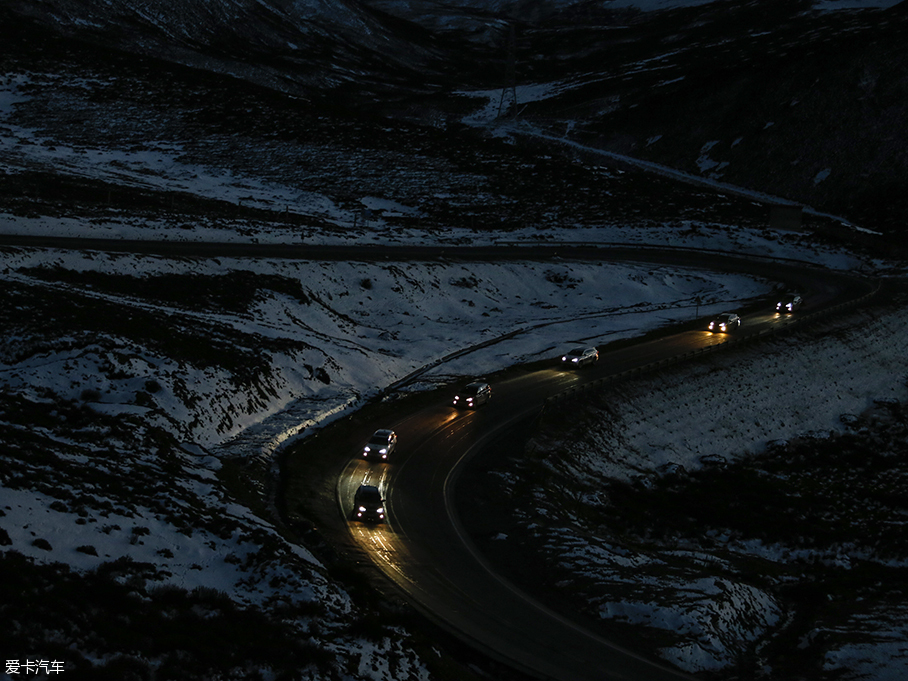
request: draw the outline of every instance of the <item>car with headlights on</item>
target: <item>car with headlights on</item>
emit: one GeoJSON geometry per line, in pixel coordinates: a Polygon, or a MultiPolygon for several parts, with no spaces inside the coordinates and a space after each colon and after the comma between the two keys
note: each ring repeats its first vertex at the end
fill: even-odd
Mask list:
{"type": "Polygon", "coordinates": [[[362,456],[366,459],[372,459],[382,461],[388,461],[391,455],[395,450],[397,442],[397,436],[393,430],[385,429],[380,429],[374,433],[364,447],[362,456]]]}
{"type": "Polygon", "coordinates": [[[777,300],[776,307],[776,312],[781,313],[792,313],[801,307],[803,301],[801,295],[794,293],[786,293],[777,300]]]}
{"type": "Polygon", "coordinates": [[[474,408],[486,403],[491,399],[491,387],[486,383],[478,382],[474,382],[467,385],[460,391],[455,396],[453,400],[453,406],[459,408],[474,408]]]}
{"type": "Polygon", "coordinates": [[[385,517],[384,500],[378,487],[373,485],[368,485],[364,484],[359,486],[354,497],[353,519],[367,522],[385,522],[385,517]]]}
{"type": "Polygon", "coordinates": [[[576,348],[569,351],[561,357],[561,361],[562,365],[571,368],[578,368],[595,363],[599,357],[598,350],[592,346],[587,348],[576,348]]]}
{"type": "Polygon", "coordinates": [[[727,333],[738,329],[741,324],[741,319],[736,313],[722,313],[711,320],[708,325],[708,331],[715,332],[727,333]]]}

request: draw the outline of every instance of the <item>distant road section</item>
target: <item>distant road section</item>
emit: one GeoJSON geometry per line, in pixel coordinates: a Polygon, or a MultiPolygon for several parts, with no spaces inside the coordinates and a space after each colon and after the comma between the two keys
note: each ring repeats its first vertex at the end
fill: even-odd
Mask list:
{"type": "Polygon", "coordinates": [[[513,260],[543,260],[557,257],[569,260],[620,261],[636,261],[746,273],[777,278],[779,263],[789,262],[799,270],[814,266],[818,271],[826,269],[803,261],[765,257],[753,254],[739,255],[705,249],[653,246],[643,244],[564,242],[514,242],[500,241],[493,245],[379,245],[372,243],[354,244],[258,243],[148,240],[78,237],[11,235],[0,234],[0,247],[41,248],[119,253],[130,253],[182,257],[216,258],[225,257],[332,261],[433,260],[442,259],[476,261],[508,259],[513,260]]]}

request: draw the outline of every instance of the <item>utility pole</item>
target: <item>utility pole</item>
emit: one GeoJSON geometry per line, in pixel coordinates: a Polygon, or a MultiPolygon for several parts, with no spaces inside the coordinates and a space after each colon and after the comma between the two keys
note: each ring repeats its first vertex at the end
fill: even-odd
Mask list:
{"type": "Polygon", "coordinates": [[[497,118],[502,118],[503,112],[505,116],[516,117],[517,113],[516,74],[516,45],[515,28],[513,22],[509,26],[507,48],[507,54],[504,85],[502,89],[497,118]],[[507,99],[509,106],[504,106],[507,99]]]}

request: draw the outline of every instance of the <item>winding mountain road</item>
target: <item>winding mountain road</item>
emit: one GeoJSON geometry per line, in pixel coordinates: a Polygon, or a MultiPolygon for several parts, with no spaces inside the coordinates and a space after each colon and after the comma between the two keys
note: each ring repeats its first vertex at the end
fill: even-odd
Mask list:
{"type": "Polygon", "coordinates": [[[453,392],[407,398],[370,408],[287,453],[288,501],[306,497],[301,503],[345,559],[374,569],[424,615],[491,657],[536,678],[563,681],[659,681],[692,677],[621,647],[547,607],[497,573],[462,529],[453,498],[462,465],[511,429],[526,426],[548,400],[597,386],[611,377],[713,349],[725,343],[770,334],[793,322],[872,295],[872,284],[842,274],[803,264],[691,252],[578,247],[550,249],[564,259],[628,260],[747,273],[798,288],[808,301],[795,317],[767,309],[747,313],[737,334],[713,334],[701,329],[683,331],[602,354],[595,366],[578,371],[565,370],[554,361],[547,368],[512,367],[492,379],[493,400],[476,410],[458,411],[450,405],[453,392]],[[375,484],[384,492],[388,521],[374,525],[351,521],[353,495],[360,484],[375,484]],[[369,463],[358,456],[369,435],[378,428],[393,428],[399,436],[399,447],[389,463],[369,463]]]}
{"type": "MultiPolygon", "coordinates": [[[[779,330],[793,320],[766,309],[747,313],[737,334],[713,334],[700,329],[682,331],[603,353],[595,366],[572,372],[555,364],[541,368],[512,367],[494,376],[492,402],[474,411],[457,411],[450,405],[450,393],[417,394],[372,405],[306,439],[286,451],[283,469],[283,508],[288,515],[301,508],[344,559],[368,567],[424,615],[489,656],[533,677],[561,681],[659,681],[692,677],[621,647],[546,607],[498,574],[463,531],[453,499],[462,465],[502,435],[529,422],[548,401],[597,386],[613,377],[713,349],[729,341],[756,337],[779,330]],[[354,490],[362,483],[377,484],[385,496],[389,521],[372,526],[350,520],[354,490]],[[399,447],[390,463],[368,463],[358,456],[370,433],[380,428],[393,428],[399,435],[399,447]]],[[[803,292],[806,303],[794,319],[801,320],[868,298],[874,291],[871,282],[805,263],[686,249],[642,248],[638,246],[574,244],[471,247],[457,246],[316,246],[301,244],[260,244],[134,241],[0,235],[0,246],[91,250],[185,257],[286,258],[313,260],[405,261],[410,260],[536,260],[631,261],[742,273],[779,282],[803,292]]]]}

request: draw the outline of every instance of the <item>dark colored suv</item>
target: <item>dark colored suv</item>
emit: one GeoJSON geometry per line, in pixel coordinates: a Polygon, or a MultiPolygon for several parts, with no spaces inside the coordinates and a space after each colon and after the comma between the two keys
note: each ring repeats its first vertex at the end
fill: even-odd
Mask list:
{"type": "Polygon", "coordinates": [[[385,519],[384,500],[378,487],[371,485],[362,485],[357,489],[354,499],[353,519],[371,522],[383,522],[385,519]]]}

